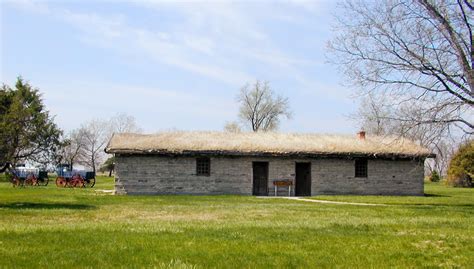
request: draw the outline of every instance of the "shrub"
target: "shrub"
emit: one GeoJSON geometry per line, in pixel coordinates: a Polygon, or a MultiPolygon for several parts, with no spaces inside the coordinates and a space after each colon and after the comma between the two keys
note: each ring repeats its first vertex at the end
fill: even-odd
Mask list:
{"type": "Polygon", "coordinates": [[[429,177],[429,181],[434,182],[438,182],[442,179],[441,178],[438,172],[437,171],[433,171],[429,177]]]}
{"type": "Polygon", "coordinates": [[[12,177],[9,173],[0,173],[0,182],[10,182],[10,181],[12,177]]]}
{"type": "Polygon", "coordinates": [[[451,160],[448,170],[447,183],[450,185],[458,187],[472,187],[472,180],[474,177],[474,140],[473,140],[461,146],[451,160]]]}

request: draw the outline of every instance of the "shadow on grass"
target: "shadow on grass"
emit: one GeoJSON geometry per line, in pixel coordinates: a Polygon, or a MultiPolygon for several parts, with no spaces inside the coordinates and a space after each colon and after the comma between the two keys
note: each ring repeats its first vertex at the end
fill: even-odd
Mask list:
{"type": "Polygon", "coordinates": [[[427,193],[426,193],[425,192],[424,197],[452,197],[448,195],[433,194],[427,193]]]}
{"type": "Polygon", "coordinates": [[[50,210],[58,209],[62,209],[83,210],[91,210],[96,208],[95,206],[84,204],[77,204],[57,203],[9,203],[5,204],[0,204],[0,210],[1,208],[10,209],[52,209],[50,210]]]}
{"type": "Polygon", "coordinates": [[[436,203],[428,204],[430,203],[425,204],[421,203],[412,203],[410,204],[396,204],[398,205],[411,206],[418,207],[421,209],[431,207],[431,208],[436,207],[446,207],[455,208],[457,207],[465,209],[470,209],[474,210],[474,204],[458,204],[440,203],[436,203]]]}

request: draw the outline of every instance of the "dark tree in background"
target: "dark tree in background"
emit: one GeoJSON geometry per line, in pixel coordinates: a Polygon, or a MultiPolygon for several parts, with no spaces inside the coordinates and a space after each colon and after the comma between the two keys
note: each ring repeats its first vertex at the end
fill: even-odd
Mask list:
{"type": "Polygon", "coordinates": [[[353,84],[365,94],[370,93],[374,94],[382,93],[394,110],[387,117],[410,126],[431,125],[446,128],[456,127],[468,135],[474,134],[474,67],[473,18],[474,9],[470,0],[454,0],[450,1],[436,0],[413,0],[349,1],[342,2],[341,13],[337,16],[338,22],[336,29],[338,34],[329,44],[332,61],[338,64],[353,84]]]}
{"type": "Polygon", "coordinates": [[[38,90],[33,88],[30,84],[19,77],[13,89],[7,85],[3,84],[0,90],[0,172],[3,172],[11,166],[15,166],[18,162],[31,161],[46,163],[53,159],[60,145],[60,137],[62,132],[54,122],[44,105],[38,90]]]}
{"type": "Polygon", "coordinates": [[[257,80],[253,85],[247,85],[242,87],[238,96],[238,101],[240,105],[239,116],[240,120],[246,125],[250,125],[251,130],[255,132],[262,131],[272,131],[278,129],[281,117],[291,118],[291,113],[289,109],[289,102],[287,98],[277,95],[270,87],[268,82],[261,82],[257,80]]]}
{"type": "Polygon", "coordinates": [[[473,187],[474,171],[474,139],[463,144],[459,149],[454,155],[449,165],[447,181],[450,185],[462,187],[473,187]]]}
{"type": "Polygon", "coordinates": [[[115,157],[113,156],[111,157],[109,157],[102,165],[100,170],[104,172],[107,171],[108,171],[108,176],[111,177],[113,172],[114,172],[115,168],[115,157]]]}

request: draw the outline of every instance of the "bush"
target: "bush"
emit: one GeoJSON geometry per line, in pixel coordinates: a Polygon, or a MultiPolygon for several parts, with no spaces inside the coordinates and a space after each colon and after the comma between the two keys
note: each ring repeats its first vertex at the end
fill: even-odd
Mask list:
{"type": "Polygon", "coordinates": [[[438,172],[437,171],[433,171],[429,177],[429,181],[434,182],[438,182],[442,179],[441,178],[438,172]]]}
{"type": "Polygon", "coordinates": [[[11,175],[7,173],[0,173],[0,182],[10,182],[11,178],[11,175]]]}
{"type": "Polygon", "coordinates": [[[447,183],[450,185],[457,187],[472,187],[472,180],[474,177],[474,139],[465,144],[460,147],[458,151],[453,157],[450,162],[448,170],[447,183]]]}

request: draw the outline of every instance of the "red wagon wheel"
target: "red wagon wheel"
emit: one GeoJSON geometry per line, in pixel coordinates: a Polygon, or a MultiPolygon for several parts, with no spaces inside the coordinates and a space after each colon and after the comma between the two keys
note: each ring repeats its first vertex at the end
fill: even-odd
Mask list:
{"type": "Polygon", "coordinates": [[[38,179],[32,174],[28,174],[25,180],[24,184],[26,185],[35,186],[39,185],[38,179]]]}
{"type": "Polygon", "coordinates": [[[15,175],[13,177],[12,175],[11,182],[13,185],[13,187],[17,187],[21,185],[21,179],[15,175]]]}
{"type": "Polygon", "coordinates": [[[85,183],[83,178],[81,177],[83,176],[78,175],[74,175],[71,179],[70,185],[73,187],[85,187],[85,183]]]}
{"type": "Polygon", "coordinates": [[[63,177],[57,177],[56,180],[56,186],[59,187],[66,187],[67,183],[67,180],[63,177]]]}
{"type": "Polygon", "coordinates": [[[32,182],[33,184],[31,185],[35,186],[39,186],[39,179],[35,176],[33,176],[32,182]]]}
{"type": "Polygon", "coordinates": [[[77,187],[84,188],[85,186],[85,182],[82,178],[77,180],[75,186],[73,187],[77,187]]]}

